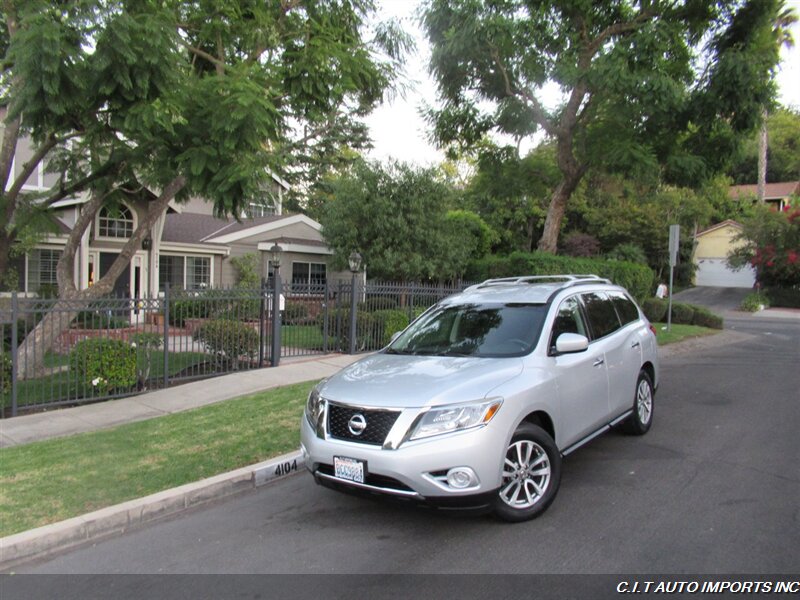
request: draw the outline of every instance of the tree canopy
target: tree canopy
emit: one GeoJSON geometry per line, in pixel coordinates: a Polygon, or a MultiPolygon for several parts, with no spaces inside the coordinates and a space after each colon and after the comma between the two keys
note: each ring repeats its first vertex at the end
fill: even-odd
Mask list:
{"type": "MultiPolygon", "coordinates": [[[[172,199],[197,195],[213,202],[216,214],[239,214],[251,199],[263,198],[270,170],[280,173],[295,157],[293,150],[323,138],[334,122],[339,126],[366,112],[379,101],[396,74],[407,39],[392,28],[379,29],[371,40],[364,37],[365,21],[372,9],[370,1],[262,2],[251,0],[212,2],[89,0],[7,0],[3,6],[0,46],[4,51],[1,104],[6,108],[0,162],[1,188],[0,204],[6,216],[0,237],[1,256],[28,225],[25,207],[47,208],[62,198],[87,193],[98,200],[84,210],[91,213],[125,189],[148,188],[158,197],[151,210],[156,215],[172,199]],[[41,162],[60,175],[60,184],[36,198],[22,191],[22,184],[41,162]],[[10,171],[19,135],[30,136],[36,150],[18,177],[10,171]]],[[[131,239],[132,247],[141,241],[152,222],[146,218],[131,239]]],[[[124,250],[109,274],[119,273],[130,258],[124,250]]]]}
{"type": "Polygon", "coordinates": [[[401,163],[382,164],[358,161],[345,173],[329,182],[330,197],[322,206],[319,216],[327,242],[334,250],[338,264],[344,265],[350,253],[355,250],[362,254],[367,271],[372,277],[404,280],[449,279],[462,275],[469,261],[488,251],[492,235],[491,231],[479,216],[464,210],[450,211],[452,189],[443,182],[435,169],[414,167],[401,163]]]}
{"type": "Polygon", "coordinates": [[[696,0],[680,2],[556,1],[429,0],[422,18],[432,46],[431,70],[437,81],[443,106],[430,112],[435,137],[442,143],[473,147],[491,130],[525,140],[542,131],[555,144],[560,180],[551,193],[539,249],[554,252],[567,202],[590,167],[693,186],[726,166],[742,134],[755,130],[761,109],[774,95],[773,77],[779,51],[772,38],[772,23],[781,3],[777,0],[755,0],[724,3],[696,0]],[[557,85],[563,97],[554,109],[546,105],[542,88],[551,82],[557,85]]]}

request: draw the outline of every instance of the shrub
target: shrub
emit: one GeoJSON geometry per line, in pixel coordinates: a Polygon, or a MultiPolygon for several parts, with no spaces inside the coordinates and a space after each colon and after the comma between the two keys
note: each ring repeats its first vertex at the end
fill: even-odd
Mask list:
{"type": "Polygon", "coordinates": [[[131,389],[136,383],[137,378],[136,367],[136,351],[129,343],[119,340],[100,338],[91,338],[80,341],[75,345],[70,354],[70,371],[76,374],[78,379],[85,386],[95,390],[100,394],[119,393],[131,389]]]}
{"type": "Polygon", "coordinates": [[[11,389],[12,377],[12,363],[10,355],[4,352],[0,354],[0,394],[4,394],[11,389]]]}
{"type": "Polygon", "coordinates": [[[122,329],[130,326],[128,320],[122,317],[113,315],[112,311],[96,310],[83,311],[73,320],[73,327],[81,329],[122,329]]]}
{"type": "Polygon", "coordinates": [[[398,302],[393,296],[374,296],[369,298],[365,301],[358,304],[358,309],[366,311],[379,311],[395,309],[398,307],[398,302]]]}
{"type": "Polygon", "coordinates": [[[796,308],[800,308],[800,286],[792,287],[770,287],[764,290],[769,300],[769,305],[775,307],[796,308]]]}
{"type": "Polygon", "coordinates": [[[694,325],[716,329],[723,329],[724,323],[723,318],[711,312],[706,308],[697,306],[693,306],[694,312],[692,323],[694,325]]]}
{"type": "Polygon", "coordinates": [[[409,320],[407,312],[400,310],[381,310],[373,313],[373,316],[380,325],[381,330],[380,345],[382,347],[387,345],[391,339],[391,336],[395,333],[403,330],[408,326],[409,320]]]}
{"type": "Polygon", "coordinates": [[[769,301],[766,295],[760,292],[755,292],[747,295],[742,301],[740,305],[740,310],[747,312],[757,312],[769,306],[769,301]]]}
{"type": "Polygon", "coordinates": [[[593,257],[598,255],[600,250],[600,243],[597,238],[589,234],[578,232],[574,232],[564,236],[562,243],[562,251],[565,255],[573,257],[593,257]]]}
{"type": "MultiPolygon", "coordinates": [[[[382,340],[382,323],[371,313],[363,311],[357,311],[356,316],[356,350],[363,350],[378,349],[380,340],[382,340]]],[[[328,311],[328,332],[335,346],[338,342],[339,350],[344,351],[349,350],[350,334],[350,308],[341,308],[328,311]],[[337,322],[339,327],[337,332],[337,322]]],[[[315,320],[324,336],[325,318],[325,313],[320,313],[315,320]]]]}
{"type": "Polygon", "coordinates": [[[673,303],[672,308],[672,322],[678,324],[693,324],[695,309],[692,305],[681,303],[673,303]]]}
{"type": "Polygon", "coordinates": [[[645,265],[613,260],[594,258],[578,258],[554,255],[539,251],[531,253],[516,252],[508,256],[493,256],[478,260],[471,264],[464,278],[470,280],[484,280],[490,278],[523,275],[546,275],[576,273],[592,273],[609,280],[625,288],[640,301],[650,297],[654,288],[654,272],[645,265]]]}
{"type": "Polygon", "coordinates": [[[648,264],[647,257],[643,249],[638,245],[631,243],[625,243],[617,246],[611,251],[606,254],[606,258],[609,260],[623,261],[641,264],[648,264]]]}
{"type": "Polygon", "coordinates": [[[259,336],[257,331],[244,323],[228,319],[215,319],[202,324],[194,333],[194,339],[203,343],[210,353],[214,354],[220,364],[229,362],[234,368],[238,368],[241,357],[252,359],[258,354],[259,336]]]}
{"type": "Polygon", "coordinates": [[[283,319],[286,324],[302,324],[309,318],[309,310],[308,305],[302,302],[290,301],[286,301],[283,313],[283,319]]]}
{"type": "Polygon", "coordinates": [[[666,318],[668,307],[668,302],[662,299],[656,298],[647,298],[642,304],[642,310],[649,321],[653,323],[659,322],[663,322],[666,318]]]}
{"type": "Polygon", "coordinates": [[[208,318],[210,311],[210,306],[208,302],[201,298],[193,298],[185,297],[172,300],[169,307],[169,324],[179,327],[183,327],[187,319],[204,318],[208,318]]]}

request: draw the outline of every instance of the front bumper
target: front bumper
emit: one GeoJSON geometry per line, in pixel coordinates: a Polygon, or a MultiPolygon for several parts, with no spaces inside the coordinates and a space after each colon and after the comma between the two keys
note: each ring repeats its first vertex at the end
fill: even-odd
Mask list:
{"type": "Polygon", "coordinates": [[[445,508],[479,508],[489,506],[500,485],[505,439],[492,425],[473,430],[404,443],[397,449],[387,449],[377,446],[328,438],[322,439],[318,437],[303,416],[301,428],[301,446],[307,467],[319,484],[335,489],[360,495],[378,495],[445,508]],[[364,483],[357,483],[335,477],[333,467],[335,455],[365,461],[367,474],[364,483]],[[442,475],[454,467],[468,467],[475,473],[477,481],[465,490],[449,487],[442,475]]]}

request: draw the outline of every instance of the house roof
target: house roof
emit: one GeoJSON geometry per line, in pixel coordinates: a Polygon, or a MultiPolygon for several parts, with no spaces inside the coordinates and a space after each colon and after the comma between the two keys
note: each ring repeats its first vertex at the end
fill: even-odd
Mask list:
{"type": "MultiPolygon", "coordinates": [[[[800,194],[800,181],[788,181],[790,182],[767,183],[765,189],[765,199],[783,199],[795,194],[800,194]]],[[[744,197],[757,197],[757,185],[752,184],[746,185],[738,185],[729,187],[729,196],[736,199],[744,197]]]]}
{"type": "Polygon", "coordinates": [[[726,227],[732,227],[740,230],[742,229],[742,225],[736,221],[728,219],[724,221],[717,224],[711,226],[697,233],[695,237],[699,237],[718,230],[722,229],[726,227]]]}
{"type": "MultiPolygon", "coordinates": [[[[298,215],[274,215],[259,217],[238,221],[232,218],[224,219],[204,214],[183,212],[179,214],[175,213],[167,213],[162,237],[162,241],[184,243],[223,243],[253,235],[266,227],[272,229],[283,225],[282,221],[286,221],[289,225],[297,220],[298,215]]],[[[317,240],[303,240],[297,239],[293,242],[307,244],[317,244],[317,240]]],[[[323,247],[325,243],[319,242],[323,247]]]]}

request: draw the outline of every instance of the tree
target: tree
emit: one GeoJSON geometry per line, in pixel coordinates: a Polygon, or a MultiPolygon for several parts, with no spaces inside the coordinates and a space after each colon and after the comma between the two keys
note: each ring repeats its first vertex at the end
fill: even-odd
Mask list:
{"type": "MultiPolygon", "coordinates": [[[[759,132],[757,196],[759,203],[764,203],[767,174],[768,128],[768,108],[765,104],[762,108],[762,117],[759,132]]],[[[786,7],[782,1],[779,6],[779,11],[775,19],[772,31],[775,45],[779,50],[782,46],[790,50],[794,45],[794,41],[789,28],[797,21],[797,17],[790,8],[786,7]]]]}
{"type": "Polygon", "coordinates": [[[488,235],[480,218],[465,212],[447,213],[452,191],[432,168],[417,168],[401,163],[391,163],[387,166],[359,161],[345,174],[329,182],[331,196],[323,206],[319,217],[326,239],[335,252],[335,260],[343,266],[352,250],[360,252],[371,276],[408,281],[423,279],[445,279],[459,276],[475,253],[485,249],[488,235]]]}
{"type": "MultiPolygon", "coordinates": [[[[24,208],[33,205],[46,209],[62,198],[84,194],[89,198],[70,234],[57,271],[60,298],[65,301],[106,295],[169,202],[193,195],[208,198],[218,215],[239,214],[248,201],[263,196],[269,170],[279,171],[289,163],[294,148],[323,135],[331,120],[361,113],[378,102],[396,74],[403,45],[387,33],[368,44],[361,33],[372,5],[366,1],[283,2],[266,4],[252,0],[188,3],[172,0],[162,2],[99,0],[70,1],[4,0],[0,46],[4,51],[1,104],[7,107],[0,153],[0,204],[5,216],[0,238],[0,256],[4,256],[27,225],[24,208]],[[72,266],[79,241],[102,205],[116,202],[129,191],[152,195],[147,216],[143,218],[106,274],[89,289],[78,290],[72,278],[72,266]],[[61,183],[42,197],[32,198],[23,194],[22,184],[41,162],[61,175],[61,183]],[[11,169],[19,136],[28,135],[35,144],[34,154],[14,179],[11,169]]],[[[21,365],[34,365],[43,351],[75,315],[60,305],[26,338],[21,365]]]]}
{"type": "Polygon", "coordinates": [[[538,146],[524,157],[520,157],[518,149],[510,146],[501,147],[485,142],[478,148],[477,170],[469,184],[465,198],[466,206],[480,215],[498,233],[496,251],[509,252],[515,250],[532,251],[538,234],[546,216],[549,192],[558,184],[559,174],[555,159],[555,148],[548,144],[538,146]]]}
{"type": "MultiPolygon", "coordinates": [[[[800,111],[796,108],[781,108],[770,113],[766,119],[767,134],[769,142],[766,166],[766,181],[775,182],[794,181],[800,179],[800,111]]],[[[760,145],[758,140],[751,138],[742,145],[739,158],[728,171],[735,184],[752,184],[758,181],[758,170],[760,145]]]]}
{"type": "Polygon", "coordinates": [[[429,113],[439,142],[472,146],[493,130],[526,140],[542,130],[555,144],[560,181],[551,194],[539,249],[555,253],[561,223],[569,200],[590,166],[629,174],[649,174],[654,180],[663,174],[670,182],[695,183],[725,166],[741,134],[755,130],[759,108],[774,95],[772,77],[779,56],[770,36],[779,0],[757,0],[721,3],[709,0],[691,2],[545,1],[429,0],[424,12],[424,25],[432,46],[431,70],[437,80],[443,107],[429,113]],[[558,84],[564,99],[554,110],[547,109],[541,89],[548,83],[558,84]]]}

